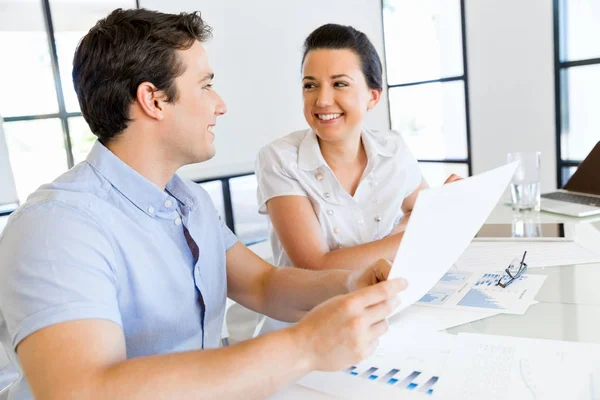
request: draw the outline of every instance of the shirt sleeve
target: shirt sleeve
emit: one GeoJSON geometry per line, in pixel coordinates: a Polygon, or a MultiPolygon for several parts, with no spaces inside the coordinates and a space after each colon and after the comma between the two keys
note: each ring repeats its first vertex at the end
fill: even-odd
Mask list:
{"type": "Polygon", "coordinates": [[[103,319],[112,321],[121,326],[122,322],[118,304],[115,268],[115,254],[109,238],[97,223],[86,212],[58,203],[33,206],[18,212],[7,226],[0,241],[0,309],[14,348],[26,337],[43,328],[66,321],[86,319],[103,319]]]}
{"type": "Polygon", "coordinates": [[[287,150],[278,151],[273,145],[268,145],[260,150],[255,166],[258,187],[257,192],[258,205],[260,214],[267,214],[267,210],[266,205],[267,201],[275,197],[292,195],[308,197],[306,190],[300,184],[297,179],[292,176],[284,159],[288,158],[287,150]]]}

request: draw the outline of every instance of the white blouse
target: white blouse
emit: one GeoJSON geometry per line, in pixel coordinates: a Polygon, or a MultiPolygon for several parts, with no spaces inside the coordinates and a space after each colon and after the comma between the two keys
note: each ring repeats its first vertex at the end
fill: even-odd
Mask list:
{"type": "MultiPolygon", "coordinates": [[[[422,179],[418,163],[398,132],[363,129],[361,136],[368,160],[367,165],[355,194],[351,196],[341,185],[322,156],[316,134],[310,129],[292,133],[271,143],[260,150],[256,165],[259,212],[267,215],[266,201],[275,197],[293,195],[307,197],[313,206],[330,250],[367,243],[387,236],[402,217],[401,205],[404,199],[418,188],[422,179]]],[[[275,266],[293,266],[270,223],[269,225],[270,238],[275,266]]]]}

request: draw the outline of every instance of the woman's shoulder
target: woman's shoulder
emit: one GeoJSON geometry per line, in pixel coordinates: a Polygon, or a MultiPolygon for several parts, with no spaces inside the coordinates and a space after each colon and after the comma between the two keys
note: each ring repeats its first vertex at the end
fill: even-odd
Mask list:
{"type": "Polygon", "coordinates": [[[293,160],[297,160],[300,145],[310,130],[305,129],[293,132],[287,135],[277,139],[262,147],[259,152],[259,161],[263,159],[287,161],[293,160]]]}
{"type": "Polygon", "coordinates": [[[366,129],[367,132],[375,142],[380,151],[389,155],[393,155],[402,156],[402,153],[409,151],[402,134],[396,130],[388,130],[366,129]]]}

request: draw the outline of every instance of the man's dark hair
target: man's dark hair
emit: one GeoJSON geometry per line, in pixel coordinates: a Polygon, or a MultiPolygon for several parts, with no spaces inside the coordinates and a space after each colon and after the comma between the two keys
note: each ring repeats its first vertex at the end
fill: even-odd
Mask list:
{"type": "Polygon", "coordinates": [[[348,49],[354,52],[360,59],[362,71],[365,77],[367,84],[370,89],[382,89],[382,64],[375,48],[366,35],[352,27],[335,24],[325,24],[313,31],[306,39],[304,45],[304,51],[301,65],[303,65],[308,52],[312,50],[323,49],[348,49]]]}
{"type": "Polygon", "coordinates": [[[198,12],[190,13],[168,14],[142,9],[116,9],[105,18],[98,21],[82,39],[75,52],[73,63],[73,80],[82,113],[91,130],[105,145],[127,127],[130,120],[130,106],[135,99],[138,86],[144,82],[151,82],[159,90],[164,91],[167,101],[172,102],[177,100],[178,94],[174,79],[184,73],[185,68],[175,51],[188,49],[197,41],[204,42],[211,37],[211,27],[205,24],[198,12]]]}

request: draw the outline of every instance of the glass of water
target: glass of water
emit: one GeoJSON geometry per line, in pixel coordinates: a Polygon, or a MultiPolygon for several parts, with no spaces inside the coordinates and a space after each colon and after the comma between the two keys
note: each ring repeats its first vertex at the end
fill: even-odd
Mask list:
{"type": "Polygon", "coordinates": [[[507,161],[510,163],[516,161],[521,161],[511,181],[510,187],[512,204],[513,210],[523,211],[532,210],[539,211],[540,207],[540,176],[541,152],[512,152],[507,154],[507,161]]]}

